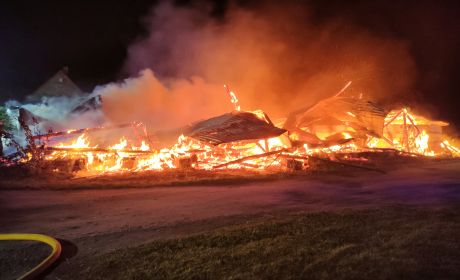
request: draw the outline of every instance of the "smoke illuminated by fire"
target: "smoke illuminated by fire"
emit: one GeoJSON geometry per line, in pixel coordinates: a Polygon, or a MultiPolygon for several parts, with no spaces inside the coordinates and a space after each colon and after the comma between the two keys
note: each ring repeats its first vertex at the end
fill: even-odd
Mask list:
{"type": "Polygon", "coordinates": [[[316,23],[307,7],[293,3],[284,3],[280,6],[264,0],[255,7],[230,5],[221,20],[213,17],[209,9],[192,5],[175,5],[168,1],[161,1],[144,20],[148,35],[137,39],[129,48],[124,70],[130,75],[135,75],[145,69],[152,69],[155,80],[144,72],[140,81],[130,80],[135,85],[128,87],[124,83],[121,90],[113,87],[106,90],[108,102],[103,106],[107,116],[116,121],[132,120],[132,114],[136,115],[136,121],[151,122],[159,112],[166,116],[160,122],[175,122],[169,126],[189,123],[191,110],[200,115],[192,117],[197,119],[228,111],[228,104],[220,93],[222,85],[228,82],[239,94],[239,106],[248,110],[262,109],[274,118],[285,116],[289,111],[313,104],[335,92],[347,82],[353,79],[353,93],[363,93],[375,100],[399,100],[412,91],[415,69],[413,61],[405,43],[391,38],[380,37],[358,27],[351,22],[339,20],[316,23]],[[119,95],[120,90],[127,94],[119,95]]]}
{"type": "MultiPolygon", "coordinates": [[[[225,112],[250,112],[258,119],[274,127],[266,112],[272,116],[277,127],[284,128],[290,112],[308,107],[340,90],[335,96],[347,92],[362,99],[363,95],[377,101],[392,101],[411,92],[415,75],[415,66],[405,43],[391,38],[382,38],[343,20],[317,23],[310,17],[308,9],[287,3],[281,10],[261,3],[256,14],[252,9],[230,5],[222,19],[215,19],[208,10],[185,5],[177,7],[169,2],[160,2],[145,21],[148,33],[129,47],[125,70],[138,76],[96,88],[91,96],[102,96],[102,107],[96,111],[101,114],[81,113],[58,124],[65,129],[142,122],[144,130],[139,134],[139,123],[131,127],[135,135],[128,133],[121,135],[107,134],[99,138],[84,130],[74,141],[67,139],[52,143],[43,141],[45,161],[51,162],[71,160],[79,163],[81,173],[101,174],[125,171],[163,170],[176,168],[215,169],[228,168],[264,170],[290,168],[307,170],[311,156],[334,160],[341,153],[347,159],[354,153],[369,151],[393,150],[409,155],[460,157],[459,149],[441,135],[441,127],[448,124],[433,121],[414,114],[407,108],[380,114],[380,120],[385,120],[381,131],[352,125],[363,121],[359,113],[350,109],[334,116],[339,123],[328,123],[317,129],[309,126],[325,114],[326,110],[318,109],[315,118],[305,125],[272,138],[240,141],[213,145],[181,134],[173,144],[160,142],[161,135],[179,131],[193,122],[220,115],[225,112]],[[221,85],[229,81],[233,90],[226,85],[221,85]]],[[[58,119],[62,113],[53,106],[28,106],[48,113],[49,119],[58,119]]],[[[65,108],[73,108],[75,104],[69,101],[65,108]]],[[[74,135],[75,131],[69,130],[64,136],[74,135]]]]}
{"type": "MultiPolygon", "coordinates": [[[[264,170],[289,168],[289,159],[304,160],[300,169],[308,169],[308,158],[319,155],[322,157],[334,159],[338,153],[345,153],[345,159],[354,153],[389,148],[412,155],[435,156],[446,156],[455,157],[460,156],[459,149],[451,145],[446,139],[436,145],[430,141],[430,136],[425,130],[418,127],[434,123],[426,118],[414,116],[407,108],[396,111],[391,111],[385,119],[385,128],[382,137],[370,137],[364,147],[357,145],[351,135],[353,131],[341,133],[346,143],[317,148],[310,148],[307,144],[292,146],[293,141],[298,140],[294,134],[290,135],[286,133],[273,138],[226,143],[215,146],[181,135],[175,144],[168,148],[156,149],[143,140],[138,146],[134,145],[124,135],[118,142],[103,149],[91,145],[86,134],[81,134],[76,140],[69,144],[61,143],[52,148],[53,153],[46,155],[46,160],[51,161],[62,158],[76,158],[85,162],[85,168],[81,174],[99,174],[128,171],[164,170],[177,168],[186,169],[190,168],[208,170],[223,168],[264,170]]],[[[225,90],[229,93],[230,102],[234,105],[236,110],[240,110],[237,95],[225,86],[225,90]]],[[[266,123],[270,122],[261,110],[251,112],[258,118],[266,123]]],[[[355,114],[347,112],[351,117],[356,118],[355,114]]]]}

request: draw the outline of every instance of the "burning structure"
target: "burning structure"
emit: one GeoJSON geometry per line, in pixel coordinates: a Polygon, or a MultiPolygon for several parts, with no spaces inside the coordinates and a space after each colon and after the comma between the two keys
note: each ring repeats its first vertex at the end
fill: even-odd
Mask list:
{"type": "Polygon", "coordinates": [[[214,169],[225,168],[238,168],[264,170],[287,168],[301,169],[310,168],[314,157],[336,163],[340,161],[366,162],[358,153],[392,151],[407,155],[448,157],[459,156],[459,151],[441,131],[448,123],[429,120],[405,108],[382,108],[373,101],[397,97],[413,91],[417,67],[406,42],[367,31],[351,21],[326,20],[318,24],[306,6],[285,3],[281,12],[279,6],[269,4],[254,8],[230,5],[219,19],[197,5],[175,5],[169,1],[162,1],[150,11],[146,19],[145,33],[129,45],[123,71],[130,74],[137,73],[143,69],[155,69],[161,81],[150,70],[143,70],[139,78],[129,78],[119,84],[110,84],[85,96],[68,78],[66,71],[60,71],[31,96],[31,100],[46,98],[47,107],[40,104],[16,104],[13,118],[20,131],[15,135],[6,135],[14,151],[4,158],[4,165],[31,165],[37,170],[46,168],[57,171],[68,170],[84,173],[104,174],[109,172],[159,170],[178,168],[214,169]],[[246,92],[241,106],[235,93],[225,87],[234,109],[231,113],[219,90],[222,82],[227,80],[246,92]],[[350,94],[351,81],[335,95],[330,95],[349,80],[353,80],[354,93],[350,94]],[[302,108],[305,103],[323,98],[317,104],[302,108]],[[372,100],[359,96],[362,92],[372,94],[372,100]],[[69,100],[68,95],[79,97],[69,100]],[[68,167],[59,167],[62,162],[68,167]]]}
{"type": "MultiPolygon", "coordinates": [[[[312,168],[312,163],[317,160],[353,166],[358,162],[363,166],[367,160],[360,155],[364,152],[380,153],[389,151],[412,156],[426,156],[455,157],[460,156],[460,150],[449,143],[442,133],[442,127],[449,125],[440,121],[433,121],[414,114],[405,108],[388,112],[372,102],[361,97],[351,97],[344,94],[351,82],[334,96],[323,100],[312,106],[292,112],[287,117],[273,121],[262,110],[250,111],[242,111],[235,93],[225,87],[234,108],[233,112],[196,122],[172,132],[150,131],[145,124],[137,122],[89,128],[69,129],[57,132],[33,133],[33,126],[45,120],[21,108],[18,120],[25,134],[27,145],[19,145],[14,139],[10,139],[17,149],[17,153],[3,159],[3,164],[9,166],[21,164],[40,171],[65,172],[78,175],[89,174],[99,175],[116,172],[137,172],[149,170],[161,170],[178,168],[211,170],[218,169],[283,170],[302,170],[312,168]]],[[[82,112],[96,108],[81,105],[82,112]]]]}

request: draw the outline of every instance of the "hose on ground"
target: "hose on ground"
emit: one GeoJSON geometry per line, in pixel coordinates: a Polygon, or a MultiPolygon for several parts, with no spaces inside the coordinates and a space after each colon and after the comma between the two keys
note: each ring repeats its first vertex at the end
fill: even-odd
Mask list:
{"type": "Polygon", "coordinates": [[[26,280],[33,279],[39,275],[51,265],[58,259],[61,253],[62,248],[60,243],[55,238],[45,235],[40,234],[22,233],[11,233],[7,234],[0,234],[0,240],[7,241],[35,241],[44,243],[48,245],[52,248],[52,252],[41,262],[36,266],[25,274],[18,278],[18,280],[26,280]]]}

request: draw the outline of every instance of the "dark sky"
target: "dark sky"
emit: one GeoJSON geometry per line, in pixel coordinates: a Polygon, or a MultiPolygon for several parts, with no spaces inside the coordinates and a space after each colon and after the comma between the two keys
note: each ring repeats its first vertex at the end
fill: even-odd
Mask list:
{"type": "MultiPolygon", "coordinates": [[[[0,102],[10,98],[20,99],[33,90],[63,66],[69,66],[71,78],[84,89],[89,91],[96,85],[118,80],[126,76],[121,72],[128,45],[145,32],[142,21],[155,1],[69,1],[12,1],[8,4],[0,3],[0,102]]],[[[418,73],[414,101],[432,104],[433,108],[442,108],[437,114],[441,118],[460,124],[460,6],[459,1],[384,1],[380,0],[370,1],[313,0],[303,2],[310,6],[314,19],[319,22],[339,17],[344,18],[378,35],[395,37],[408,43],[416,64],[418,73]]],[[[225,10],[226,1],[219,1],[214,12],[217,16],[225,10]]],[[[240,1],[239,4],[251,7],[251,1],[240,1]]],[[[180,1],[180,5],[185,5],[190,1],[180,1]]]]}

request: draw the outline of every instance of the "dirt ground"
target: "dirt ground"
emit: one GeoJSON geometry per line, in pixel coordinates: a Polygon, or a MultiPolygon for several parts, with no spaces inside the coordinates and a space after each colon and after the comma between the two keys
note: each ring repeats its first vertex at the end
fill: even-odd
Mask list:
{"type": "MultiPolygon", "coordinates": [[[[417,162],[388,169],[386,174],[361,170],[284,177],[268,176],[269,180],[244,180],[239,183],[200,184],[148,187],[149,177],[141,177],[143,188],[133,188],[136,184],[136,179],[126,181],[123,188],[110,189],[78,189],[42,190],[7,187],[4,182],[0,191],[0,232],[28,232],[49,234],[63,240],[67,259],[56,268],[48,277],[53,280],[66,271],[66,266],[76,266],[87,254],[95,254],[125,247],[137,245],[159,238],[166,238],[184,234],[197,233],[228,224],[241,222],[266,215],[278,215],[284,211],[330,211],[346,209],[361,209],[391,206],[413,206],[442,207],[446,205],[460,204],[460,161],[455,160],[428,162],[417,162]]],[[[151,185],[156,185],[153,178],[151,185]]]]}

